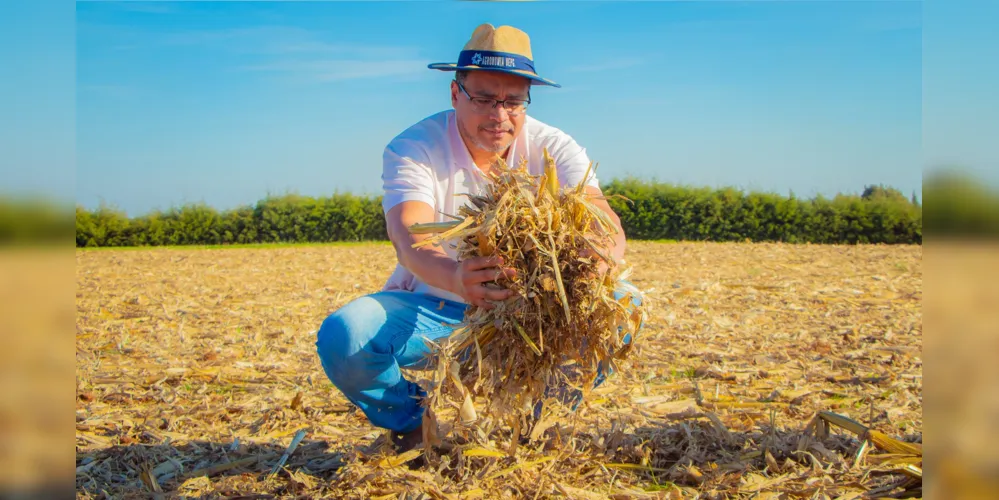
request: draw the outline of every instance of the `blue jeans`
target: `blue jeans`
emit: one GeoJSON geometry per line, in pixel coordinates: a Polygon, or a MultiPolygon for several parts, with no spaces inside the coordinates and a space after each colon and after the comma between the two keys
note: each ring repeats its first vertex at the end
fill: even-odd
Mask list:
{"type": "MultiPolygon", "coordinates": [[[[466,304],[442,299],[434,296],[397,290],[379,292],[354,299],[327,317],[317,333],[316,348],[324,371],[334,386],[363,411],[373,425],[400,433],[413,431],[421,426],[423,413],[420,401],[427,394],[419,385],[404,378],[400,369],[431,369],[430,351],[423,338],[435,341],[450,335],[463,320],[466,304]]],[[[637,290],[629,283],[623,281],[614,295],[619,299],[627,289],[635,293],[634,305],[641,304],[637,290]]],[[[601,372],[597,384],[604,380],[601,372]]],[[[630,334],[623,341],[630,343],[630,334]]]]}

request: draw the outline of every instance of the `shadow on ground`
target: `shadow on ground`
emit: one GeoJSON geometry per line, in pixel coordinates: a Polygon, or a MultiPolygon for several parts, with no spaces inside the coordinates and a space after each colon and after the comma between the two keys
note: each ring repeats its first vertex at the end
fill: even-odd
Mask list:
{"type": "Polygon", "coordinates": [[[322,493],[322,485],[335,482],[339,468],[345,464],[345,456],[354,453],[375,454],[383,444],[384,438],[359,446],[322,440],[304,439],[275,474],[270,474],[287,449],[287,445],[223,443],[202,441],[187,441],[179,446],[134,444],[106,448],[78,454],[76,483],[78,498],[148,498],[152,497],[249,498],[270,498],[276,496],[293,496],[308,492],[310,496],[322,493]]]}
{"type": "MultiPolygon", "coordinates": [[[[657,498],[739,498],[774,494],[808,497],[872,496],[902,498],[921,494],[921,482],[903,474],[879,469],[879,450],[869,449],[862,461],[856,458],[863,442],[848,432],[816,429],[805,422],[798,428],[781,428],[759,423],[732,430],[711,412],[691,412],[633,427],[615,425],[605,429],[580,432],[571,438],[562,425],[551,428],[536,442],[522,441],[517,457],[459,458],[463,447],[454,447],[447,462],[403,460],[388,466],[376,465],[382,460],[394,457],[384,435],[362,444],[304,439],[275,475],[270,473],[285,452],[287,445],[191,441],[178,446],[134,444],[106,448],[77,456],[77,492],[79,498],[162,498],[187,497],[210,498],[339,497],[403,487],[405,499],[420,492],[460,492],[472,486],[486,492],[544,497],[561,494],[554,485],[525,479],[541,472],[538,459],[557,455],[558,461],[548,473],[560,478],[586,478],[595,487],[618,482],[657,498]],[[470,474],[521,467],[520,477],[511,476],[465,484],[470,474]]],[[[730,426],[736,421],[726,414],[730,426]]]]}
{"type": "MultiPolygon", "coordinates": [[[[852,433],[814,427],[806,421],[798,428],[782,428],[769,425],[747,426],[747,430],[730,430],[715,414],[700,413],[678,417],[678,421],[642,427],[630,432],[611,432],[603,443],[605,462],[631,465],[627,470],[645,477],[649,490],[677,490],[685,495],[697,494],[704,498],[728,498],[769,494],[796,497],[835,497],[856,495],[901,498],[921,496],[921,481],[903,473],[882,468],[882,457],[889,457],[882,451],[866,445],[852,433]]],[[[913,442],[922,441],[920,436],[908,436],[903,440],[913,442]]]]}

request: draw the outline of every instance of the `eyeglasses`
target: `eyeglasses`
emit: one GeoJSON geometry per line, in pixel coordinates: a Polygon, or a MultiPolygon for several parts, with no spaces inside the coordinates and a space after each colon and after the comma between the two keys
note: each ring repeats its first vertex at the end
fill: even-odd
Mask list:
{"type": "Polygon", "coordinates": [[[460,90],[468,97],[472,104],[473,110],[477,113],[483,114],[488,112],[501,104],[510,116],[518,116],[524,113],[531,102],[529,98],[527,100],[519,99],[512,99],[500,100],[482,97],[472,97],[463,86],[461,83],[455,80],[460,90]]]}

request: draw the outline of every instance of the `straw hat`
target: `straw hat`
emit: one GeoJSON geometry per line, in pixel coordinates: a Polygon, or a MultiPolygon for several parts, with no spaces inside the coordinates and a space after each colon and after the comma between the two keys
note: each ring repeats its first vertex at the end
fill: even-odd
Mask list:
{"type": "Polygon", "coordinates": [[[561,85],[540,76],[535,71],[529,36],[524,32],[511,26],[499,26],[498,28],[486,23],[477,27],[459,55],[457,63],[436,63],[428,65],[429,68],[443,71],[476,70],[498,71],[522,76],[531,79],[532,83],[560,87],[561,85]]]}

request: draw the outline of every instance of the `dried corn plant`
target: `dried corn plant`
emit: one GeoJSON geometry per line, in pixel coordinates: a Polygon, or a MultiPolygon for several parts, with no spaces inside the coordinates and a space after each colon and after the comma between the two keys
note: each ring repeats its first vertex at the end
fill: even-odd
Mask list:
{"type": "Polygon", "coordinates": [[[491,181],[484,195],[471,195],[453,222],[414,225],[410,232],[436,234],[413,245],[452,244],[459,260],[475,257],[497,256],[517,273],[513,277],[502,276],[489,285],[512,289],[516,294],[488,309],[470,305],[460,328],[444,342],[432,346],[439,364],[425,402],[424,443],[428,453],[433,444],[440,444],[441,419],[446,411],[454,416],[446,428],[467,431],[465,437],[485,443],[506,424],[512,432],[509,449],[512,454],[528,425],[566,417],[575,403],[586,396],[598,376],[616,368],[614,362],[627,356],[634,343],[625,341],[627,335],[634,337],[644,318],[644,307],[635,288],[616,296],[615,289],[631,273],[608,253],[617,229],[608,216],[590,201],[591,195],[584,191],[585,181],[593,171],[592,163],[581,183],[571,188],[560,188],[554,161],[545,151],[545,172],[540,176],[530,175],[525,162],[515,169],[500,161],[489,175],[491,181]],[[601,276],[596,271],[599,258],[608,262],[610,269],[601,276]]]}

